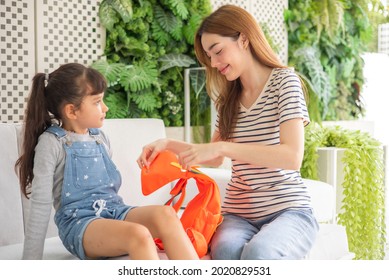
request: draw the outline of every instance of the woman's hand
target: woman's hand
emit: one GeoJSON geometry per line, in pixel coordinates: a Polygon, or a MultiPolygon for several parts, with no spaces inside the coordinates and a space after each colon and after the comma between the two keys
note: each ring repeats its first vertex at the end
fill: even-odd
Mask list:
{"type": "Polygon", "coordinates": [[[210,162],[220,157],[220,152],[218,143],[208,143],[206,144],[193,144],[183,151],[178,154],[179,163],[180,163],[183,169],[190,169],[192,165],[205,164],[210,162]]]}
{"type": "Polygon", "coordinates": [[[166,149],[168,141],[168,139],[159,139],[147,145],[142,148],[142,152],[137,161],[139,167],[141,168],[145,167],[149,168],[149,167],[151,163],[160,152],[166,149]]]}

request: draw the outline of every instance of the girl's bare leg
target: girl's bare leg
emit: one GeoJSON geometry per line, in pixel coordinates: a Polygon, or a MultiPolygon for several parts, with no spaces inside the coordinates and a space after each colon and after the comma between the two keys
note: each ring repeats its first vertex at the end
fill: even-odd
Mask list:
{"type": "Polygon", "coordinates": [[[142,224],[150,231],[153,237],[160,238],[163,242],[165,251],[169,259],[181,259],[185,260],[194,259],[198,259],[198,256],[189,238],[183,229],[181,222],[173,208],[169,206],[146,206],[133,209],[127,214],[126,221],[142,224]]]}
{"type": "Polygon", "coordinates": [[[154,241],[148,229],[142,225],[126,221],[106,219],[96,219],[87,226],[83,239],[83,244],[86,255],[91,258],[103,257],[113,257],[128,254],[131,259],[137,259],[141,260],[150,259],[159,259],[154,241]]]}

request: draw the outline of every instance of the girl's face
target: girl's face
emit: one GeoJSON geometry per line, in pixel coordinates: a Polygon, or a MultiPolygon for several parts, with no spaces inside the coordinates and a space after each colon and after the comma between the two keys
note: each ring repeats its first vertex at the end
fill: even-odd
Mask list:
{"type": "Polygon", "coordinates": [[[101,93],[96,95],[88,95],[84,97],[80,107],[75,113],[77,116],[77,125],[81,131],[83,129],[94,128],[98,128],[102,127],[108,108],[103,101],[104,93],[101,93]]]}
{"type": "Polygon", "coordinates": [[[247,60],[244,58],[244,54],[248,52],[244,47],[243,40],[241,34],[237,40],[231,37],[224,37],[216,34],[208,33],[203,33],[201,40],[202,46],[204,50],[209,58],[213,68],[217,68],[220,73],[225,76],[227,80],[232,81],[240,77],[245,68],[243,63],[247,60]]]}

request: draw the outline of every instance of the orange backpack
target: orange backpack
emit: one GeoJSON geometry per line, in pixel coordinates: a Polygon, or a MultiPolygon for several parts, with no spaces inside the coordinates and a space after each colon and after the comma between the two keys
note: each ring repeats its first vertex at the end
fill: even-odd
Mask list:
{"type": "MultiPolygon", "coordinates": [[[[197,253],[200,258],[207,254],[208,250],[208,245],[218,225],[222,222],[220,193],[217,185],[214,180],[197,169],[192,167],[190,171],[186,170],[182,170],[174,153],[167,151],[163,151],[157,156],[148,169],[144,167],[141,174],[142,188],[143,195],[148,195],[158,189],[175,180],[179,179],[175,186],[169,193],[173,196],[166,203],[166,205],[171,205],[174,199],[181,194],[178,200],[172,207],[178,212],[185,198],[187,181],[188,179],[193,178],[196,182],[199,193],[188,203],[184,210],[180,219],[182,224],[190,239],[197,253]]],[[[160,249],[163,249],[162,241],[156,238],[155,242],[160,249]]]]}

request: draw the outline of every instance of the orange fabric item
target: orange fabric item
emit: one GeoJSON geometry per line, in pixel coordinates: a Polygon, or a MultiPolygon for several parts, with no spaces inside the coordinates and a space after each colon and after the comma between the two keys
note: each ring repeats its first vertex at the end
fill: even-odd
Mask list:
{"type": "MultiPolygon", "coordinates": [[[[142,189],[143,195],[148,195],[153,192],[171,182],[178,179],[178,181],[175,186],[170,192],[172,196],[165,205],[171,205],[174,199],[181,194],[177,202],[172,207],[178,212],[185,198],[186,190],[187,180],[193,178],[196,182],[199,193],[189,202],[184,210],[180,219],[182,224],[190,239],[197,253],[200,258],[207,254],[208,250],[208,245],[218,225],[222,222],[220,193],[216,182],[211,178],[194,167],[189,170],[182,170],[175,154],[169,151],[163,151],[157,156],[148,169],[144,167],[141,174],[142,189]]],[[[163,244],[159,239],[155,239],[156,243],[159,248],[163,249],[163,244]]]]}

